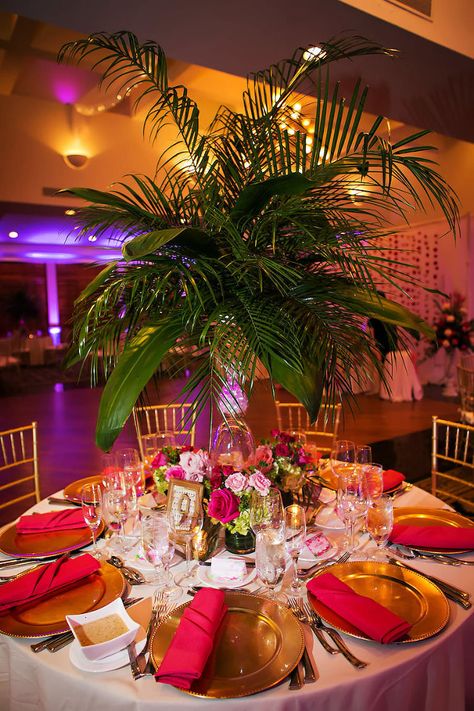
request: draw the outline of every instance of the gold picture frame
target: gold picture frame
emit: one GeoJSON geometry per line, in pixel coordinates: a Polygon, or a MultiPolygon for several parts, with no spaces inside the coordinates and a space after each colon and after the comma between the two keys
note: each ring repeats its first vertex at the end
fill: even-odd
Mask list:
{"type": "MultiPolygon", "coordinates": [[[[179,525],[179,519],[181,519],[183,513],[195,513],[202,505],[204,488],[202,483],[170,478],[167,499],[167,511],[169,519],[174,521],[175,541],[181,544],[184,540],[184,535],[191,529],[179,525]]],[[[188,519],[193,517],[191,515],[188,519]]]]}

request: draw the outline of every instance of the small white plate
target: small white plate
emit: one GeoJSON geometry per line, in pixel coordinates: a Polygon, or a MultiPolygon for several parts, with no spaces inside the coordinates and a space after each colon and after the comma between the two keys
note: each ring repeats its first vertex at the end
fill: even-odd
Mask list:
{"type": "Polygon", "coordinates": [[[336,530],[343,530],[345,527],[343,522],[337,515],[334,509],[335,508],[323,507],[315,517],[314,524],[318,526],[323,529],[336,530]]]}
{"type": "Polygon", "coordinates": [[[338,548],[333,542],[329,540],[331,544],[329,548],[320,555],[314,555],[309,549],[306,545],[304,547],[299,557],[299,563],[307,563],[309,567],[317,563],[318,562],[322,562],[331,557],[335,556],[338,548]]]}
{"type": "Polygon", "coordinates": [[[336,496],[336,492],[334,490],[323,487],[320,492],[319,501],[324,502],[322,503],[327,504],[335,500],[336,496]]]}
{"type": "Polygon", "coordinates": [[[218,588],[239,588],[244,586],[251,582],[255,578],[256,572],[256,568],[251,568],[245,577],[239,580],[233,580],[226,578],[218,578],[211,575],[211,566],[198,566],[198,576],[201,582],[211,587],[218,588]]]}
{"type": "MultiPolygon", "coordinates": [[[[74,640],[70,647],[69,656],[71,663],[81,670],[94,673],[111,671],[127,665],[130,663],[127,649],[126,648],[114,654],[95,661],[91,661],[85,657],[78,642],[74,640]]],[[[138,655],[144,649],[146,642],[146,638],[144,634],[142,639],[136,643],[136,651],[138,655]]],[[[143,631],[140,628],[139,634],[143,631]]]]}

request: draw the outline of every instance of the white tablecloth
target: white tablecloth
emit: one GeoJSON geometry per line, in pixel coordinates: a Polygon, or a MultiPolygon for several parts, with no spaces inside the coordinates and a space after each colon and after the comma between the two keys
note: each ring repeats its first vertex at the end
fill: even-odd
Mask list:
{"type": "MultiPolygon", "coordinates": [[[[472,610],[465,611],[450,601],[451,616],[446,629],[435,638],[414,644],[384,646],[347,637],[347,642],[356,655],[369,662],[369,667],[360,671],[354,670],[341,655],[329,656],[316,641],[312,652],[320,675],[318,681],[298,691],[288,691],[288,681],[255,696],[219,701],[191,697],[169,686],[157,683],[150,677],[133,682],[129,667],[110,672],[95,674],[80,671],[70,664],[68,647],[54,654],[45,651],[35,656],[30,649],[30,641],[0,636],[0,708],[4,711],[78,711],[106,709],[112,711],[158,711],[204,709],[229,710],[250,708],[254,711],[417,711],[467,711],[474,708],[474,614],[472,610]]],[[[414,566],[467,590],[474,592],[474,566],[455,567],[420,561],[414,566]]],[[[396,500],[397,506],[442,506],[441,502],[416,487],[396,500]]],[[[133,595],[149,595],[153,589],[148,585],[133,588],[133,595]]],[[[46,510],[47,505],[43,502],[35,509],[46,510]]]]}

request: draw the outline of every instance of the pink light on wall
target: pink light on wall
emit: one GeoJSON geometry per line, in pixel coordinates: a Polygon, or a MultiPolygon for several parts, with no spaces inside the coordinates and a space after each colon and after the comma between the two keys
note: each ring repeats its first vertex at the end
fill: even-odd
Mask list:
{"type": "Polygon", "coordinates": [[[55,346],[60,345],[60,340],[61,328],[59,324],[60,320],[57,281],[56,264],[53,262],[46,262],[46,272],[47,300],[48,312],[48,330],[55,346]]]}

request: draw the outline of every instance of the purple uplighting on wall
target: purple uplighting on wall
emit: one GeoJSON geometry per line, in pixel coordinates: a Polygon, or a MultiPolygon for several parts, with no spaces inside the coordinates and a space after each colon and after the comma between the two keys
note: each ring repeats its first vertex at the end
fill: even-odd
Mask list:
{"type": "Polygon", "coordinates": [[[69,104],[74,104],[78,100],[80,95],[77,87],[63,80],[56,80],[53,84],[53,91],[55,96],[57,100],[66,105],[69,104]]]}

